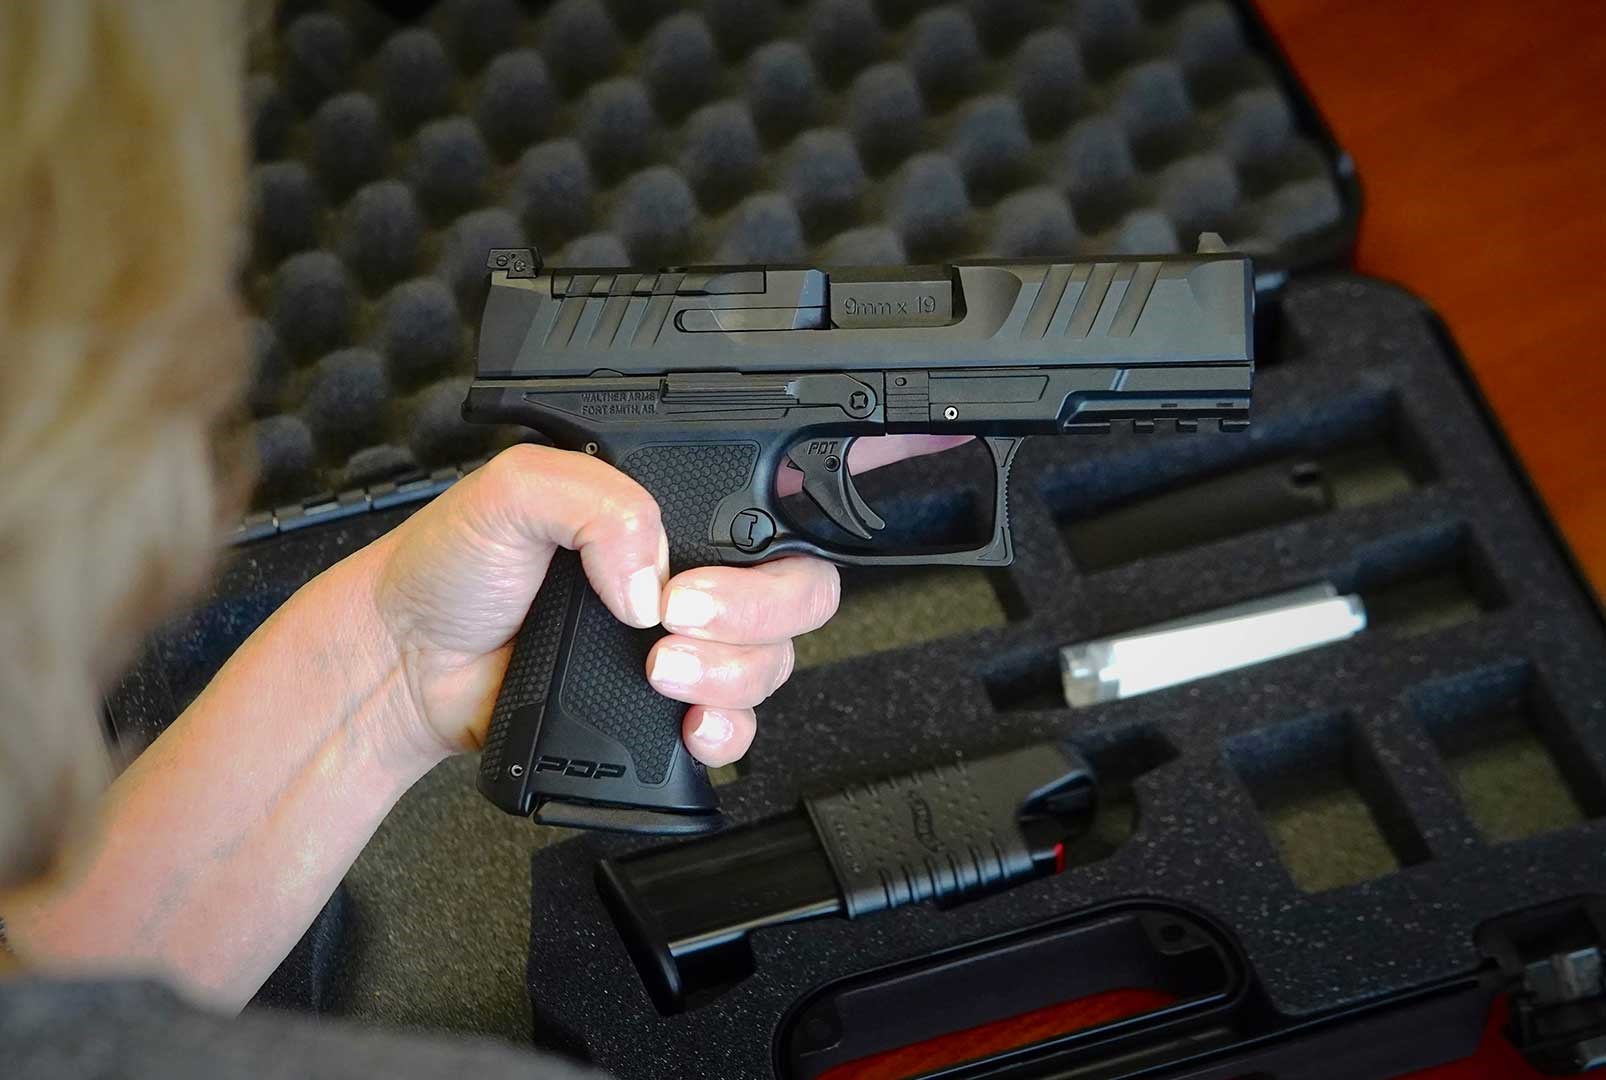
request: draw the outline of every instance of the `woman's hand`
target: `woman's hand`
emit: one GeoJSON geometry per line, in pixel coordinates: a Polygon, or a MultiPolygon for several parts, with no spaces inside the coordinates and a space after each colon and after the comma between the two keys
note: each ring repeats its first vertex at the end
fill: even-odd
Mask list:
{"type": "MultiPolygon", "coordinates": [[[[123,772],[108,794],[97,839],[71,877],[5,901],[8,928],[33,965],[80,971],[96,964],[166,973],[198,997],[229,1008],[241,1008],[289,951],[398,798],[442,757],[481,745],[515,636],[558,546],[577,549],[590,583],[615,616],[639,627],[663,622],[670,631],[649,655],[647,672],[660,692],[687,703],[686,742],[695,756],[714,765],[739,758],[754,737],[753,707],[784,681],[793,663],[790,638],[829,619],[837,604],[837,571],[818,559],[790,558],[751,568],[698,568],[665,583],[665,541],[656,504],[634,480],[588,456],[518,445],[465,478],[397,528],[317,577],[260,626],[177,721],[123,772]]],[[[866,441],[849,465],[868,466],[940,448],[955,441],[914,438],[866,441]]]]}
{"type": "MultiPolygon", "coordinates": [[[[374,605],[401,658],[419,729],[404,735],[437,754],[480,746],[512,646],[557,547],[576,549],[592,587],[616,618],[639,628],[661,623],[668,632],[649,653],[645,675],[661,694],[689,704],[682,733],[691,755],[709,765],[723,765],[743,756],[755,735],[754,708],[786,681],[793,667],[792,638],[821,626],[836,610],[840,588],[835,566],[815,558],[789,557],[751,568],[694,568],[668,580],[667,545],[655,501],[637,482],[594,458],[530,445],[510,447],[356,557],[373,575],[374,605]]],[[[953,445],[963,439],[910,436],[860,441],[850,459],[850,468],[868,468],[953,445]]]]}

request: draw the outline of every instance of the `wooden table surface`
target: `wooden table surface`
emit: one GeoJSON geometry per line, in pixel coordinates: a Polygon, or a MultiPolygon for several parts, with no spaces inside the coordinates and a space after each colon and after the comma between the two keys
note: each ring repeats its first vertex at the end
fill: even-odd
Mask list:
{"type": "MultiPolygon", "coordinates": [[[[1397,281],[1429,300],[1444,317],[1489,400],[1598,595],[1606,595],[1606,420],[1598,414],[1606,399],[1606,68],[1606,2],[1576,0],[1260,0],[1262,12],[1341,142],[1354,156],[1366,195],[1356,267],[1397,281]]],[[[1505,1080],[1532,1075],[1497,1037],[1477,1056],[1422,1076],[1422,1080],[1505,1080]]]]}
{"type": "Polygon", "coordinates": [[[1430,301],[1444,318],[1598,595],[1606,595],[1606,337],[1606,3],[1587,0],[1261,0],[1262,12],[1338,137],[1355,159],[1366,197],[1356,266],[1362,271],[1399,282],[1430,301]]]}

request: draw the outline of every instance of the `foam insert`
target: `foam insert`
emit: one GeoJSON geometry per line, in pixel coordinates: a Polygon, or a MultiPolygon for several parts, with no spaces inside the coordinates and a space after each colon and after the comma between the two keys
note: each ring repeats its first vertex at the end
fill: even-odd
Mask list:
{"type": "Polygon", "coordinates": [[[451,380],[471,374],[486,248],[535,242],[555,265],[752,261],[902,262],[972,256],[1179,251],[1207,228],[1272,265],[1342,255],[1355,213],[1333,158],[1238,7],[1223,0],[1073,0],[1064,4],[898,0],[704,0],[700,2],[440,0],[413,23],[395,22],[360,0],[313,0],[283,7],[275,35],[258,50],[250,82],[252,254],[245,272],[247,299],[262,318],[251,403],[261,467],[254,511],[477,457],[521,435],[466,425],[444,403],[451,380]]]}
{"type": "MultiPolygon", "coordinates": [[[[1396,288],[1364,279],[1337,277],[1287,286],[1260,350],[1253,426],[1246,434],[1131,433],[1027,440],[1012,474],[1017,563],[1006,570],[846,574],[840,618],[800,644],[801,670],[763,709],[759,740],[720,796],[735,821],[751,821],[843,784],[1052,737],[1069,738],[1088,754],[1109,787],[1108,805],[1062,875],[946,912],[920,905],[855,923],[829,921],[755,936],[758,974],[712,1006],[666,1020],[655,1014],[590,883],[595,859],[647,841],[555,832],[497,813],[470,789],[472,761],[450,762],[413,789],[348,879],[350,912],[336,986],[299,995],[348,1015],[528,1038],[522,958],[539,1038],[629,1076],[767,1075],[770,1032],[790,1002],[823,981],[1134,894],[1194,903],[1237,933],[1276,1005],[1301,1015],[1446,978],[1478,964],[1471,933],[1488,916],[1606,887],[1598,852],[1606,833],[1606,633],[1596,610],[1474,400],[1430,311],[1396,288]],[[1374,625],[1346,643],[1126,701],[1070,711],[1058,702],[1057,646],[1323,580],[1366,596],[1374,625]],[[1327,512],[1093,569],[1080,566],[1066,538],[1069,526],[1151,495],[1267,462],[1340,453],[1355,445],[1388,447],[1410,480],[1327,512]],[[506,871],[535,847],[528,893],[506,871]]],[[[159,732],[258,623],[312,575],[406,518],[401,506],[240,547],[202,603],[160,635],[111,703],[118,734],[132,747],[159,732]]],[[[901,537],[959,537],[988,497],[988,473],[950,454],[868,473],[859,487],[901,537]]]]}
{"type": "MultiPolygon", "coordinates": [[[[1011,478],[1017,562],[1002,574],[970,573],[998,602],[980,627],[951,614],[946,637],[909,644],[858,629],[857,654],[810,644],[817,659],[763,706],[760,734],[738,778],[720,789],[725,811],[741,823],[790,809],[803,794],[1055,736],[1077,743],[1111,783],[1115,804],[1065,872],[950,911],[919,905],[856,922],[829,920],[753,935],[757,974],[709,1006],[671,1018],[656,1015],[590,882],[596,858],[658,841],[586,835],[534,853],[529,983],[540,1038],[626,1077],[770,1076],[771,1036],[789,1006],[820,983],[1130,896],[1194,904],[1235,932],[1276,1007],[1299,1016],[1448,978],[1480,964],[1472,933],[1483,920],[1545,900],[1606,889],[1599,852],[1606,828],[1606,638],[1601,619],[1475,403],[1430,311],[1397,288],[1345,276],[1286,288],[1278,337],[1262,351],[1252,429],[1243,435],[1118,432],[1107,438],[1028,439],[1011,478]],[[1373,624],[1349,642],[1109,705],[1070,710],[1057,700],[1057,646],[1323,580],[1368,598],[1373,624]],[[1078,566],[1061,528],[1128,501],[1259,462],[1327,452],[1359,441],[1384,441],[1409,461],[1411,482],[1323,513],[1089,571],[1078,566]]],[[[892,522],[945,493],[954,509],[977,497],[975,475],[949,469],[941,455],[867,475],[864,497],[892,522]]],[[[901,587],[960,599],[965,590],[911,576],[901,587]]],[[[846,603],[854,622],[865,614],[849,578],[846,603]]]]}

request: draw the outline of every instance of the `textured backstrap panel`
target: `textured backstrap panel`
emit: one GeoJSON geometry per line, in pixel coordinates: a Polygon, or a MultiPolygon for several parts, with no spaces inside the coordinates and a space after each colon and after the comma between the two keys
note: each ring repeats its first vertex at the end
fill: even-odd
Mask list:
{"type": "Polygon", "coordinates": [[[553,683],[562,630],[562,613],[567,607],[572,590],[585,582],[578,555],[572,551],[560,550],[555,552],[541,586],[519,635],[494,708],[487,738],[481,753],[480,775],[487,782],[500,774],[507,762],[503,761],[509,728],[514,714],[519,708],[544,702],[553,683]]]}

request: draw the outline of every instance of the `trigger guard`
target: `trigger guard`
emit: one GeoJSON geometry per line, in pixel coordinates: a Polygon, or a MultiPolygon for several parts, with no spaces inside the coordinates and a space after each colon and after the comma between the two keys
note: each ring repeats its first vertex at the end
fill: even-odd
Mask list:
{"type": "MultiPolygon", "coordinates": [[[[719,505],[710,528],[710,539],[722,565],[750,566],[788,555],[808,555],[822,558],[841,566],[883,567],[948,565],[953,566],[1004,567],[1010,565],[1015,556],[1008,507],[1009,472],[1023,438],[1018,436],[986,436],[984,442],[992,455],[996,478],[992,535],[986,542],[974,547],[957,546],[898,552],[886,552],[846,549],[827,545],[799,530],[788,518],[772,484],[730,493],[719,505]],[[760,542],[743,544],[742,538],[756,539],[755,522],[766,532],[760,542]]],[[[784,463],[805,471],[791,455],[801,447],[807,448],[808,439],[770,459],[770,475],[784,463]]],[[[847,437],[819,442],[832,442],[842,459],[853,438],[847,437]]]]}

